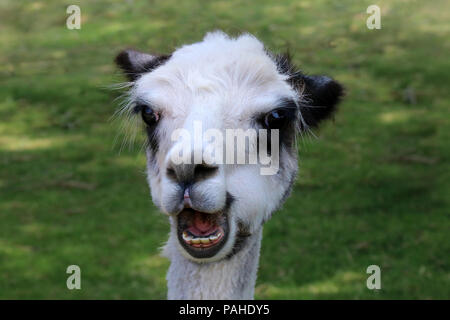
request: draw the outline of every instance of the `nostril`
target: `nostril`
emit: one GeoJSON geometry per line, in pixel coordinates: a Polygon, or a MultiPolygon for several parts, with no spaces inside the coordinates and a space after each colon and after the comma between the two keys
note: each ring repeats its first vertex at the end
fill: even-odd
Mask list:
{"type": "Polygon", "coordinates": [[[214,165],[210,165],[204,163],[196,165],[190,164],[175,165],[169,164],[166,168],[166,176],[171,180],[179,183],[184,185],[188,185],[208,178],[214,175],[219,171],[219,167],[214,165]]]}
{"type": "Polygon", "coordinates": [[[205,178],[213,175],[217,173],[220,167],[212,165],[208,165],[203,163],[204,164],[197,164],[194,169],[194,175],[196,179],[201,178],[205,178]]]}
{"type": "Polygon", "coordinates": [[[167,167],[166,172],[167,176],[171,177],[172,178],[176,179],[176,173],[174,169],[170,167],[167,167]]]}

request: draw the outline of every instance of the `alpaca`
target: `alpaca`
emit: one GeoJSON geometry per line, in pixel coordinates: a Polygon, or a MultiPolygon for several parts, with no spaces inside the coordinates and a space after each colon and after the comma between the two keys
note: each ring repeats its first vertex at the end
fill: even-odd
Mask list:
{"type": "Polygon", "coordinates": [[[183,46],[169,55],[152,55],[132,50],[121,51],[115,61],[129,79],[126,104],[121,111],[141,122],[146,134],[147,177],[153,203],[167,215],[170,223],[169,237],[162,254],[171,261],[167,275],[168,299],[253,299],[258,265],[263,225],[288,197],[297,173],[297,155],[296,134],[308,131],[333,114],[343,93],[342,85],[328,77],[307,75],[295,69],[287,56],[271,54],[258,39],[248,33],[233,38],[219,31],[206,34],[201,42],[183,46]],[[177,145],[182,144],[193,152],[206,149],[207,143],[193,146],[189,143],[173,141],[170,136],[179,127],[193,134],[194,121],[200,121],[204,129],[214,128],[220,131],[230,128],[275,130],[279,133],[278,170],[274,175],[262,175],[259,170],[262,164],[240,164],[174,163],[173,156],[177,145]]]}

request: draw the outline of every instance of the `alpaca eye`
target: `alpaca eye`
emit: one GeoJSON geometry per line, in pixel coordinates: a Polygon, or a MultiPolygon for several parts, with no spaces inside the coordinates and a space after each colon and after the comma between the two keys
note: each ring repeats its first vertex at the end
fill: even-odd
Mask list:
{"type": "Polygon", "coordinates": [[[294,119],[295,117],[295,113],[294,109],[280,108],[272,111],[266,114],[264,118],[264,124],[266,128],[271,129],[280,129],[289,121],[294,119]]]}
{"type": "Polygon", "coordinates": [[[150,106],[144,105],[142,106],[140,106],[141,111],[141,115],[144,122],[148,125],[152,125],[156,123],[159,119],[159,117],[158,113],[154,112],[152,108],[150,106]]]}

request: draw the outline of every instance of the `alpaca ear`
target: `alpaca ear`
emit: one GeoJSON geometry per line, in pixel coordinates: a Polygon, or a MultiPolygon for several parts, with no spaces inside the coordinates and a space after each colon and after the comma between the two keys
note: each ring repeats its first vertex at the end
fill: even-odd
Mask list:
{"type": "Polygon", "coordinates": [[[344,93],[343,87],[336,81],[326,76],[310,76],[302,75],[302,81],[304,86],[303,93],[306,101],[306,105],[301,107],[302,116],[307,125],[311,127],[317,127],[321,121],[330,117],[335,112],[337,104],[339,103],[344,93]]]}
{"type": "Polygon", "coordinates": [[[144,73],[152,71],[166,61],[170,56],[166,56],[164,55],[160,56],[152,55],[145,53],[140,52],[133,50],[124,50],[117,55],[115,59],[115,63],[119,66],[130,81],[135,81],[138,77],[144,73]]]}

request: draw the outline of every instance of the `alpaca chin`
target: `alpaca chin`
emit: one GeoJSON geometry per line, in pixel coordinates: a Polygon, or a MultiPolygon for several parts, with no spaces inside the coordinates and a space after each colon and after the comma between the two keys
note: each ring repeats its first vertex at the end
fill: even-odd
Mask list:
{"type": "Polygon", "coordinates": [[[173,232],[172,231],[168,241],[163,249],[163,255],[172,261],[167,274],[168,299],[185,300],[230,300],[253,299],[259,258],[262,229],[261,227],[255,233],[248,237],[245,245],[234,255],[225,255],[220,259],[208,261],[197,261],[181,250],[173,232]]]}

